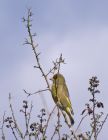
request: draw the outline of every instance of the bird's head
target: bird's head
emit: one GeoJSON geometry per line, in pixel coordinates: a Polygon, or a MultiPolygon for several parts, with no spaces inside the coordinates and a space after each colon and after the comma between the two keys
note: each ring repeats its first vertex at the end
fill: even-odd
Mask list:
{"type": "Polygon", "coordinates": [[[53,82],[53,83],[64,84],[65,82],[65,80],[62,74],[57,73],[57,74],[54,75],[50,80],[54,81],[53,82]]]}

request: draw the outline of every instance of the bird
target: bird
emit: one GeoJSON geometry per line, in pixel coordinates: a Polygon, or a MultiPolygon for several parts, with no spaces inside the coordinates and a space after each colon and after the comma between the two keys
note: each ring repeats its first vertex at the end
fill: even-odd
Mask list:
{"type": "Polygon", "coordinates": [[[68,89],[66,84],[65,79],[63,75],[59,73],[57,73],[49,80],[52,80],[52,84],[51,89],[52,97],[55,103],[58,107],[59,108],[67,114],[70,119],[71,125],[74,125],[74,121],[73,117],[74,113],[72,107],[72,106],[69,95],[68,89]]]}

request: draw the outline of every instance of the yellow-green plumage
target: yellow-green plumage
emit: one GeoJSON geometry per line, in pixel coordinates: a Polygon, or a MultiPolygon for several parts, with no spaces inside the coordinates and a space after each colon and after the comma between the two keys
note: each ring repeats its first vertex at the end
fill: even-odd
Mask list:
{"type": "Polygon", "coordinates": [[[70,119],[72,125],[74,124],[74,120],[72,114],[73,116],[73,112],[71,102],[69,98],[69,94],[67,86],[64,78],[63,75],[60,74],[56,74],[54,75],[52,81],[53,79],[52,90],[52,96],[54,101],[60,109],[66,112],[70,119]]]}

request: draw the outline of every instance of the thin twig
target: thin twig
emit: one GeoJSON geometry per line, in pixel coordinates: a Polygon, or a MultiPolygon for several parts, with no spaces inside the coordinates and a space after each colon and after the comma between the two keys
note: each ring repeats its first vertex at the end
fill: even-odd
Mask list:
{"type": "Polygon", "coordinates": [[[76,133],[80,126],[85,117],[89,114],[87,113],[86,115],[82,117],[75,131],[75,133],[76,133]]]}
{"type": "Polygon", "coordinates": [[[57,131],[59,138],[59,140],[61,139],[60,132],[60,126],[61,128],[60,119],[60,111],[58,107],[58,115],[57,113],[58,119],[57,123],[58,125],[58,131],[57,131]]]}
{"type": "Polygon", "coordinates": [[[53,114],[55,109],[57,106],[55,104],[55,106],[49,115],[48,119],[47,120],[46,125],[43,136],[45,136],[48,126],[50,120],[52,115],[53,114]]]}
{"type": "MultiPolygon", "coordinates": [[[[49,70],[49,72],[45,75],[47,76],[51,73],[52,73],[53,70],[57,70],[57,74],[58,72],[59,74],[60,68],[61,63],[65,64],[63,57],[62,59],[62,54],[61,54],[58,61],[57,60],[54,62],[52,63],[54,64],[53,68],[49,70]]],[[[53,71],[53,73],[54,73],[54,72],[53,71]]]]}
{"type": "Polygon", "coordinates": [[[58,107],[57,106],[58,112],[57,117],[58,117],[57,124],[55,127],[55,129],[51,138],[51,140],[53,140],[54,137],[57,133],[58,135],[58,140],[62,139],[60,137],[60,130],[59,130],[61,126],[60,123],[60,114],[59,110],[60,111],[58,107]]]}
{"type": "Polygon", "coordinates": [[[11,125],[10,123],[10,127],[12,131],[12,133],[16,140],[18,140],[18,139],[15,133],[14,129],[11,125]]]}
{"type": "Polygon", "coordinates": [[[15,119],[13,108],[11,102],[11,94],[9,94],[9,104],[11,112],[15,125],[15,127],[20,137],[23,139],[23,134],[19,128],[18,123],[17,125],[16,117],[15,119]]]}
{"type": "Polygon", "coordinates": [[[24,113],[25,119],[26,129],[25,136],[29,134],[28,127],[29,127],[28,124],[28,119],[27,108],[25,107],[24,113]]]}
{"type": "Polygon", "coordinates": [[[53,68],[49,70],[49,72],[45,75],[48,76],[51,72],[52,74],[53,69],[54,71],[57,66],[58,68],[59,63],[56,63],[53,68]]]}
{"type": "Polygon", "coordinates": [[[2,123],[2,125],[0,129],[1,129],[2,133],[2,140],[5,140],[4,127],[5,118],[4,120],[5,116],[5,111],[4,113],[2,123]]]}
{"type": "Polygon", "coordinates": [[[104,124],[105,124],[106,121],[108,117],[108,114],[107,114],[99,130],[97,133],[97,137],[98,136],[102,129],[104,124]]]}
{"type": "Polygon", "coordinates": [[[96,123],[95,110],[95,104],[96,106],[95,101],[95,94],[93,92],[92,97],[93,95],[93,101],[94,99],[93,104],[93,127],[94,135],[94,139],[97,140],[96,131],[96,123]]]}
{"type": "Polygon", "coordinates": [[[31,117],[31,113],[33,108],[33,106],[31,102],[30,112],[29,110],[28,119],[28,125],[29,125],[31,117]]]}
{"type": "Polygon", "coordinates": [[[47,88],[48,89],[39,90],[33,93],[30,93],[25,90],[23,91],[29,96],[39,93],[50,90],[47,88]]]}
{"type": "Polygon", "coordinates": [[[70,128],[71,136],[73,136],[75,140],[78,140],[78,138],[76,134],[75,133],[75,132],[72,127],[70,128]]]}
{"type": "Polygon", "coordinates": [[[62,54],[61,54],[59,59],[58,68],[58,74],[60,71],[60,66],[62,59],[62,54]]]}

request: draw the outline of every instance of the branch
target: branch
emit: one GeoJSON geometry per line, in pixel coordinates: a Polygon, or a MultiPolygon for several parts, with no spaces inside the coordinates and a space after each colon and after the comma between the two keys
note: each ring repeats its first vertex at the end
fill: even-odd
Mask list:
{"type": "Polygon", "coordinates": [[[35,45],[33,38],[34,36],[31,32],[31,28],[32,24],[31,23],[32,19],[31,21],[32,13],[30,9],[28,9],[28,14],[27,19],[23,18],[23,21],[27,23],[27,27],[26,25],[29,37],[29,40],[28,40],[24,43],[27,44],[31,45],[33,52],[34,53],[37,64],[36,68],[37,68],[41,71],[42,75],[44,78],[47,85],[47,87],[50,91],[51,89],[50,88],[50,84],[49,83],[46,75],[43,69],[41,64],[40,63],[39,57],[40,53],[37,52],[36,47],[39,45],[37,44],[35,45]]]}

